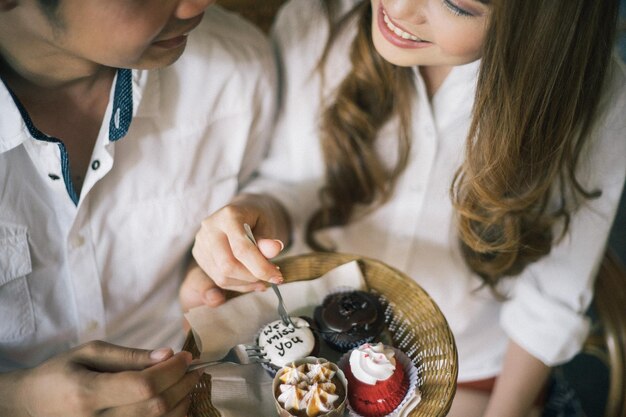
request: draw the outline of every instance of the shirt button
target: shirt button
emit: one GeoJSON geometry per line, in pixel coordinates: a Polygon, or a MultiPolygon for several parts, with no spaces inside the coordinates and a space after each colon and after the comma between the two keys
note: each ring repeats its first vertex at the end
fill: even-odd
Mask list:
{"type": "Polygon", "coordinates": [[[87,332],[94,332],[98,327],[99,326],[97,321],[93,320],[90,320],[87,326],[87,332]]]}
{"type": "Polygon", "coordinates": [[[78,248],[84,245],[85,241],[84,237],[80,235],[79,235],[75,237],[71,241],[73,249],[74,248],[78,248]]]}
{"type": "Polygon", "coordinates": [[[100,166],[100,161],[98,160],[94,160],[91,165],[91,167],[93,170],[97,170],[100,166]]]}

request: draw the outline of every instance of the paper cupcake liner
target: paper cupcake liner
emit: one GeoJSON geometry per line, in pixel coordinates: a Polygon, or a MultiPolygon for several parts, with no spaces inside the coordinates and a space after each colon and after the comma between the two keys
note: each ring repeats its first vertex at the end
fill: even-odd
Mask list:
{"type": "MultiPolygon", "coordinates": [[[[402,417],[407,415],[409,411],[415,408],[421,399],[421,392],[419,391],[418,384],[419,377],[417,368],[410,358],[403,352],[395,347],[389,346],[394,350],[396,358],[404,368],[405,373],[408,377],[409,381],[409,386],[404,398],[396,408],[390,413],[383,417],[402,417]]],[[[340,369],[345,369],[346,366],[349,366],[349,357],[351,352],[346,352],[339,360],[337,364],[340,369]]],[[[349,401],[346,401],[347,405],[347,409],[351,417],[364,417],[355,411],[354,411],[350,405],[349,401]]]]}
{"type": "MultiPolygon", "coordinates": [[[[345,396],[335,409],[324,414],[320,414],[319,417],[343,417],[347,402],[347,381],[343,372],[336,364],[330,362],[331,368],[335,371],[335,375],[343,386],[345,396]]],[[[280,373],[278,371],[274,377],[272,385],[272,392],[276,409],[280,417],[294,417],[294,415],[283,407],[277,400],[274,394],[280,381],[279,380],[280,373]]],[[[329,362],[328,359],[309,356],[305,358],[295,361],[293,365],[297,366],[304,363],[322,363],[329,362]]]]}

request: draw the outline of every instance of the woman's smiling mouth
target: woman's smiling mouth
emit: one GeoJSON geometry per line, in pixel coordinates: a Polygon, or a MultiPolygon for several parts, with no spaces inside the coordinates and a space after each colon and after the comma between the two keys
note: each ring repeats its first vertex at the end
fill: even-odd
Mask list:
{"type": "Polygon", "coordinates": [[[407,31],[395,24],[387,14],[381,4],[378,11],[378,17],[377,21],[380,32],[386,40],[395,46],[402,48],[409,48],[413,49],[426,47],[432,44],[431,43],[407,31]]]}

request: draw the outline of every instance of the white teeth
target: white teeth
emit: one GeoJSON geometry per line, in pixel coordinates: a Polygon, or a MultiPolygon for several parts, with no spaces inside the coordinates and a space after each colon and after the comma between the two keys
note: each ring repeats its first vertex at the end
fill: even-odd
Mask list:
{"type": "Polygon", "coordinates": [[[407,39],[418,42],[422,40],[411,34],[404,31],[393,24],[386,14],[383,11],[383,15],[384,21],[389,29],[395,33],[398,36],[404,39],[407,39]]]}

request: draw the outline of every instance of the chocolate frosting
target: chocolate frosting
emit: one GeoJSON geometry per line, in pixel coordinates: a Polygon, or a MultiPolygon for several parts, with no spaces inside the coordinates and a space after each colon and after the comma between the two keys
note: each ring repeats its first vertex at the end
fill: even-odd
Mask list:
{"type": "Polygon", "coordinates": [[[379,331],[384,321],[384,314],[381,303],[375,295],[362,291],[352,291],[333,294],[326,297],[321,307],[316,308],[315,315],[321,326],[327,330],[343,333],[362,333],[375,332],[379,331]]]}

